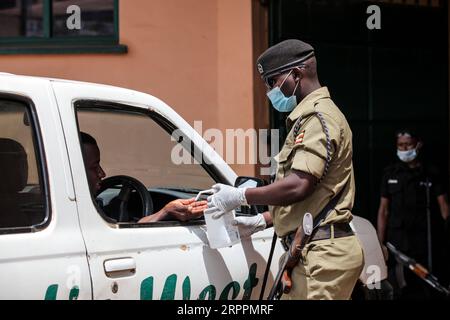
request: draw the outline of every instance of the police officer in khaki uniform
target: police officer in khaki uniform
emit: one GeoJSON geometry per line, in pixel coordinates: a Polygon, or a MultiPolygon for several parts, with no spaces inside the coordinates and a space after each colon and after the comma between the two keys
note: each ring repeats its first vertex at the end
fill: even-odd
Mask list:
{"type": "Polygon", "coordinates": [[[364,265],[362,247],[350,227],[355,190],[352,160],[352,132],[344,116],[331,99],[328,89],[320,85],[317,73],[317,66],[314,50],[310,45],[298,40],[287,40],[270,48],[260,56],[257,62],[258,69],[268,88],[268,96],[274,108],[281,112],[290,112],[287,122],[288,136],[282,149],[276,158],[278,165],[276,181],[267,187],[240,189],[220,184],[213,187],[216,193],[208,199],[210,208],[204,213],[216,216],[235,209],[240,206],[250,204],[271,206],[271,211],[252,217],[237,217],[236,222],[243,237],[249,236],[273,224],[277,235],[281,238],[287,249],[298,227],[302,225],[303,216],[307,213],[312,214],[318,227],[314,231],[310,241],[303,250],[302,259],[292,271],[293,288],[289,294],[282,297],[284,299],[349,299],[364,265]]]}

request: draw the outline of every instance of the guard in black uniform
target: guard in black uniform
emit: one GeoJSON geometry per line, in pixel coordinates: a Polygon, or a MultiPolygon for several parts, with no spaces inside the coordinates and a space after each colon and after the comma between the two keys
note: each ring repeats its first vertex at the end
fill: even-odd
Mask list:
{"type": "MultiPolygon", "coordinates": [[[[444,224],[448,222],[449,211],[447,197],[447,190],[445,180],[448,175],[442,175],[436,167],[422,162],[419,156],[423,143],[411,130],[403,130],[397,134],[397,153],[399,161],[385,168],[381,184],[381,197],[378,215],[378,233],[381,243],[390,242],[398,249],[432,271],[436,273],[442,265],[445,243],[442,237],[434,237],[434,241],[431,241],[432,255],[435,259],[437,269],[433,267],[433,260],[428,256],[429,250],[427,207],[429,206],[430,210],[432,236],[434,231],[438,234],[443,234],[444,224]],[[429,193],[429,201],[427,201],[427,184],[429,193]]],[[[394,297],[400,299],[424,299],[431,298],[432,293],[428,285],[410,271],[405,269],[392,258],[388,260],[389,278],[394,288],[394,297]]]]}

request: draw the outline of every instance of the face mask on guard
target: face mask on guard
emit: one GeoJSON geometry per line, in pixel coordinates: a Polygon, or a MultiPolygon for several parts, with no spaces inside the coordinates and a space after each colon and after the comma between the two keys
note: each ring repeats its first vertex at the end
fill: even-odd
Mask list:
{"type": "Polygon", "coordinates": [[[281,88],[284,84],[287,79],[291,74],[293,70],[291,70],[282,83],[280,87],[277,86],[268,92],[267,95],[275,109],[280,112],[291,112],[297,105],[297,99],[295,93],[299,85],[299,81],[297,84],[291,97],[286,97],[281,90],[281,88]]]}
{"type": "Polygon", "coordinates": [[[398,150],[397,153],[398,158],[403,162],[408,163],[412,162],[413,161],[417,158],[418,154],[416,149],[410,149],[412,150],[402,151],[398,150]]]}

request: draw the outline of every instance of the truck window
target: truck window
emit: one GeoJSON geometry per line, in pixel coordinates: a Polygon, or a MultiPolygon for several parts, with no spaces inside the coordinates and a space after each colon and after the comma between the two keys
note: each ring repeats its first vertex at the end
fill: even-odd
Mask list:
{"type": "Polygon", "coordinates": [[[45,200],[45,189],[43,184],[40,159],[36,142],[36,136],[32,117],[26,103],[0,98],[0,233],[23,232],[31,231],[45,223],[47,219],[45,200]]]}
{"type": "MultiPolygon", "coordinates": [[[[120,205],[118,199],[121,188],[110,188],[99,193],[97,192],[105,178],[117,176],[127,176],[135,179],[142,183],[149,192],[153,203],[153,212],[157,212],[171,201],[178,199],[188,199],[194,197],[201,190],[209,189],[216,182],[201,165],[195,162],[189,152],[190,160],[179,163],[173,159],[177,144],[166,129],[161,126],[151,115],[132,111],[95,108],[90,108],[84,103],[82,107],[76,109],[82,147],[88,181],[93,197],[109,218],[118,220],[120,205]],[[83,144],[97,144],[98,149],[89,147],[83,149],[83,144]]],[[[129,215],[126,220],[121,222],[137,222],[141,216],[142,206],[135,191],[131,195],[128,205],[129,215]]]]}

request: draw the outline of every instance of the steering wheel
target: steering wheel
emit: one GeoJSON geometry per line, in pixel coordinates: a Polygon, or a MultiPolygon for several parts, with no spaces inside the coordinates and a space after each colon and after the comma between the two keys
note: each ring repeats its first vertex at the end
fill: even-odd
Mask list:
{"type": "Polygon", "coordinates": [[[127,176],[122,175],[120,176],[114,176],[104,179],[101,183],[101,187],[97,194],[100,194],[110,188],[121,185],[120,194],[116,197],[119,201],[119,217],[118,222],[128,222],[130,216],[128,210],[128,202],[130,198],[132,191],[135,190],[141,199],[142,203],[142,217],[144,217],[153,214],[153,202],[150,194],[145,186],[141,182],[134,178],[127,176]]]}

